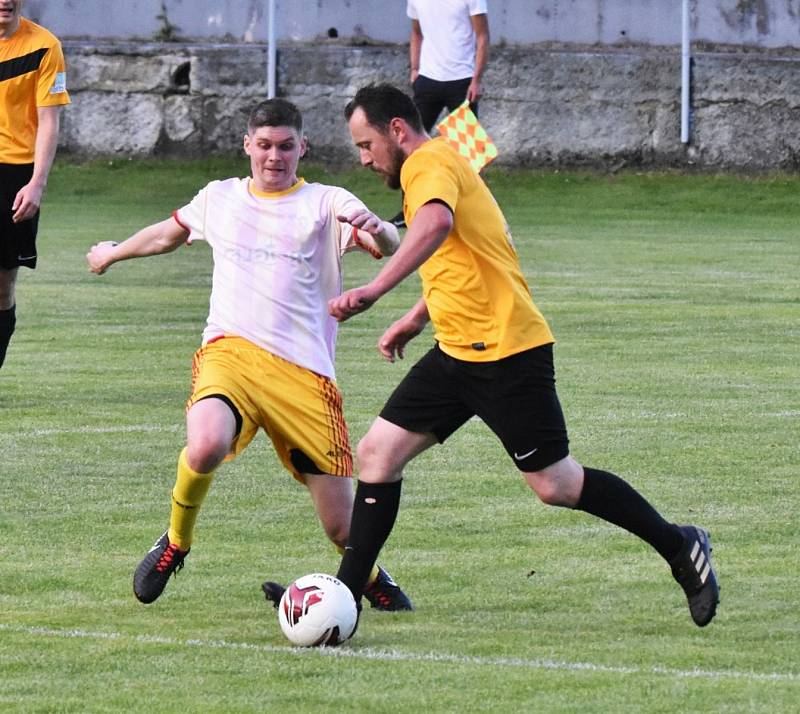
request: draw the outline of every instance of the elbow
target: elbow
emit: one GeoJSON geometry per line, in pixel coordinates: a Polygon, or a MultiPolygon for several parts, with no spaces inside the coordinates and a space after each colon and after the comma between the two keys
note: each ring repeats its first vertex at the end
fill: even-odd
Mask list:
{"type": "Polygon", "coordinates": [[[165,237],[163,237],[154,242],[154,254],[163,254],[175,251],[183,241],[179,241],[171,240],[165,237]]]}
{"type": "Polygon", "coordinates": [[[440,212],[435,225],[435,234],[441,237],[441,241],[445,239],[453,229],[453,216],[449,210],[440,212]]]}
{"type": "Polygon", "coordinates": [[[175,251],[181,245],[185,243],[189,236],[189,232],[173,217],[153,226],[156,231],[154,243],[156,253],[166,253],[175,251]]]}

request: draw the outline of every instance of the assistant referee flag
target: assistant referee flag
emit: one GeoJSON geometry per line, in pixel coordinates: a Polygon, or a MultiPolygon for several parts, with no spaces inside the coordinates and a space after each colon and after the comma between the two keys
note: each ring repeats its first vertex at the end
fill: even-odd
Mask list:
{"type": "Polygon", "coordinates": [[[439,131],[456,149],[460,154],[466,158],[477,172],[497,157],[498,153],[495,145],[469,107],[470,102],[466,101],[441,121],[436,127],[439,131]]]}

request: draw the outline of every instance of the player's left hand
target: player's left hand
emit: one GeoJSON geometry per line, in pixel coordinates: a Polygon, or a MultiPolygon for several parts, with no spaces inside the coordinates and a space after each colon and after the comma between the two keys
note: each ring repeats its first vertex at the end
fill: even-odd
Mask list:
{"type": "Polygon", "coordinates": [[[404,359],[405,353],[405,348],[409,341],[421,333],[427,321],[416,321],[411,314],[407,314],[392,324],[384,333],[378,342],[378,349],[382,356],[390,363],[394,363],[396,359],[404,359]]]}
{"type": "Polygon", "coordinates": [[[337,219],[341,222],[350,224],[356,228],[374,235],[380,234],[384,229],[382,220],[373,213],[367,210],[360,210],[347,215],[338,215],[337,219]]]}
{"type": "Polygon", "coordinates": [[[473,79],[469,86],[467,90],[466,99],[472,104],[478,102],[482,94],[482,87],[480,82],[473,79]]]}
{"type": "Polygon", "coordinates": [[[377,300],[379,296],[375,294],[368,286],[364,286],[346,291],[339,296],[328,301],[328,311],[337,321],[342,322],[357,314],[369,309],[377,300]]]}
{"type": "Polygon", "coordinates": [[[24,186],[17,192],[12,205],[12,222],[17,223],[33,218],[39,209],[44,191],[44,187],[30,182],[24,186]]]}

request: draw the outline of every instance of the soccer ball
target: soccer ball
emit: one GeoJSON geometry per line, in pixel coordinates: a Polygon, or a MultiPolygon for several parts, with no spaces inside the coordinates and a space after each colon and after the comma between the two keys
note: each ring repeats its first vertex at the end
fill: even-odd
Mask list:
{"type": "Polygon", "coordinates": [[[278,617],[281,629],[289,641],[295,645],[306,647],[323,646],[335,646],[341,644],[353,634],[357,623],[357,610],[355,601],[348,587],[335,577],[326,574],[314,573],[299,578],[289,585],[282,597],[278,609],[278,617]]]}

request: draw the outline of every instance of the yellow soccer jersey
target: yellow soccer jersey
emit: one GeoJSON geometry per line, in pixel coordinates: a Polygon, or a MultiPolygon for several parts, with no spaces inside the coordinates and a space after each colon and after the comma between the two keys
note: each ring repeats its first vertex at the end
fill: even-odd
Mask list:
{"type": "Polygon", "coordinates": [[[20,25],[15,33],[8,39],[0,41],[0,163],[21,164],[33,162],[36,131],[38,123],[37,107],[70,104],[70,99],[66,89],[66,76],[63,52],[58,39],[46,29],[24,18],[20,18],[20,25]]]}
{"type": "Polygon", "coordinates": [[[543,344],[553,343],[554,339],[546,321],[533,302],[529,288],[522,274],[505,219],[494,198],[480,177],[462,157],[440,137],[422,144],[404,163],[401,172],[401,182],[404,192],[404,212],[407,223],[411,224],[418,209],[429,201],[438,200],[449,206],[454,215],[453,229],[439,248],[419,269],[425,300],[440,348],[454,358],[475,362],[494,361],[543,344]]]}

